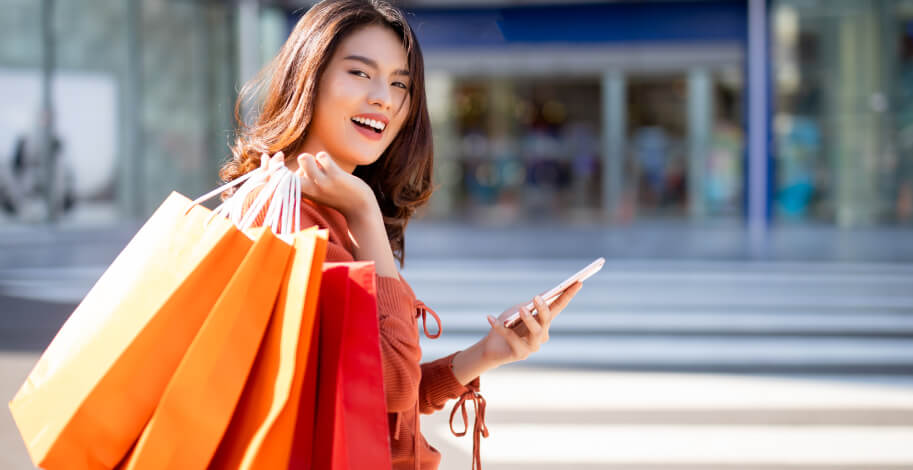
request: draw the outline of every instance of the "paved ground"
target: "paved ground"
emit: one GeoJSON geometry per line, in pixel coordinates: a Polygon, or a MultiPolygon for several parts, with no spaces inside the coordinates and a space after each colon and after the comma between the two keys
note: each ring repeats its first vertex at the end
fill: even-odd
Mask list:
{"type": "MultiPolygon", "coordinates": [[[[794,470],[853,469],[913,469],[913,382],[909,379],[885,378],[860,381],[845,377],[790,377],[563,370],[519,367],[491,373],[482,380],[487,401],[490,438],[482,440],[482,455],[486,470],[538,469],[725,470],[739,469],[794,470]]],[[[472,439],[451,436],[448,426],[449,408],[435,415],[423,417],[423,430],[430,442],[444,453],[441,470],[462,470],[471,466],[472,439]]]]}
{"type": "MultiPolygon", "coordinates": [[[[11,351],[0,352],[0,396],[4,404],[8,403],[24,381],[38,357],[36,353],[11,351]]],[[[5,405],[3,411],[0,415],[0,468],[11,470],[30,469],[34,468],[31,464],[23,442],[17,430],[7,407],[5,405]]]]}
{"type": "MultiPolygon", "coordinates": [[[[761,251],[749,246],[739,229],[656,225],[622,229],[513,227],[501,229],[417,224],[410,228],[406,275],[419,295],[443,317],[445,333],[441,339],[422,342],[427,356],[432,359],[472,343],[484,333],[484,316],[545,289],[599,255],[610,261],[555,324],[551,342],[526,364],[492,372],[482,379],[492,437],[482,441],[485,469],[554,468],[585,469],[879,469],[913,468],[913,232],[901,230],[839,231],[824,229],[792,229],[776,232],[761,251]]],[[[11,398],[57,329],[137,228],[123,225],[114,227],[0,227],[0,397],[11,398]]],[[[427,438],[444,452],[443,470],[468,468],[472,441],[450,436],[447,426],[448,411],[422,419],[427,438]]],[[[32,468],[8,412],[0,414],[0,469],[32,468]]]]}
{"type": "MultiPolygon", "coordinates": [[[[845,469],[899,470],[913,467],[913,380],[868,377],[863,381],[849,377],[767,377],[700,374],[645,373],[515,367],[493,372],[484,377],[483,388],[488,404],[487,424],[492,435],[481,442],[485,468],[495,470],[524,469],[709,469],[801,469],[806,470],[845,469]]],[[[462,470],[470,467],[472,439],[452,437],[448,427],[449,407],[434,415],[422,417],[423,431],[429,441],[443,453],[441,470],[462,470]]],[[[33,469],[8,412],[0,414],[0,468],[8,470],[33,469]]],[[[0,396],[11,398],[37,358],[35,353],[0,353],[0,396]]]]}

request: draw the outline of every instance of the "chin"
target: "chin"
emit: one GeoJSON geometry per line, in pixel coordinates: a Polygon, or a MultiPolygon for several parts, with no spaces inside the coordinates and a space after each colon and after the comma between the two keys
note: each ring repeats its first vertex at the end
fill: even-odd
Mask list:
{"type": "Polygon", "coordinates": [[[368,151],[360,152],[356,157],[357,164],[360,166],[368,165],[372,164],[382,157],[383,151],[379,151],[375,150],[373,151],[368,151]]]}
{"type": "Polygon", "coordinates": [[[382,154],[382,152],[375,154],[373,152],[363,151],[364,152],[351,153],[343,154],[343,158],[347,161],[353,163],[357,166],[366,166],[371,164],[375,162],[379,159],[382,154]]]}

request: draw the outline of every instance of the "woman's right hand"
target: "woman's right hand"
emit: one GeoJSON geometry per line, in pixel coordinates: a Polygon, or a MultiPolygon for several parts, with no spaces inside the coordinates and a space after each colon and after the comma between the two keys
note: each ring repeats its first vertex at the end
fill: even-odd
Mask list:
{"type": "MultiPolygon", "coordinates": [[[[377,275],[387,277],[398,277],[398,272],[385,228],[382,213],[372,190],[363,180],[343,170],[325,152],[321,152],[315,157],[309,154],[302,154],[297,158],[298,168],[294,170],[301,180],[302,195],[320,204],[337,209],[347,220],[349,227],[349,236],[353,244],[355,259],[361,261],[374,261],[377,275]]],[[[270,172],[285,164],[284,154],[280,152],[270,157],[264,154],[261,158],[261,169],[270,172]]]]}
{"type": "MultiPolygon", "coordinates": [[[[301,154],[297,159],[297,169],[293,171],[300,178],[302,195],[318,203],[337,209],[348,219],[371,208],[371,204],[376,205],[376,200],[372,190],[363,180],[341,169],[326,152],[319,152],[316,156],[306,153],[301,154]]],[[[283,152],[279,152],[270,157],[266,154],[261,155],[261,168],[269,173],[285,163],[285,156],[283,152]]]]}

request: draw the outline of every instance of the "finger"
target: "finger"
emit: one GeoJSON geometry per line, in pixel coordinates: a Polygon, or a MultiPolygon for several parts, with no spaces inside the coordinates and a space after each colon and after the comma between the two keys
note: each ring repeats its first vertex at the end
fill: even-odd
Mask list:
{"type": "Polygon", "coordinates": [[[306,156],[308,154],[301,154],[297,157],[298,167],[295,172],[301,184],[301,190],[303,194],[312,195],[314,190],[314,184],[312,176],[308,171],[305,164],[306,156]]]}
{"type": "Polygon", "coordinates": [[[306,163],[314,157],[308,153],[302,153],[297,157],[298,167],[298,171],[309,180],[312,180],[315,176],[306,163]]]}
{"type": "Polygon", "coordinates": [[[544,300],[541,296],[537,296],[532,300],[538,313],[537,318],[540,325],[546,326],[550,324],[553,315],[548,304],[544,300]]]}
{"type": "Polygon", "coordinates": [[[520,316],[523,323],[531,334],[528,337],[529,339],[536,338],[541,334],[543,327],[540,325],[542,313],[541,309],[538,316],[541,318],[537,321],[532,315],[529,310],[524,307],[520,309],[520,316]]]}
{"type": "Polygon", "coordinates": [[[329,174],[339,169],[334,160],[330,157],[328,153],[323,150],[316,155],[315,159],[319,167],[323,170],[329,174]]]}
{"type": "Polygon", "coordinates": [[[326,173],[318,167],[316,160],[311,154],[305,154],[305,158],[301,159],[299,157],[299,164],[303,164],[306,172],[315,184],[320,185],[323,183],[326,177],[326,173]]]}
{"type": "Polygon", "coordinates": [[[521,360],[527,358],[531,351],[528,343],[525,341],[511,329],[504,327],[503,323],[499,322],[496,322],[493,328],[496,334],[497,334],[506,340],[512,351],[512,358],[515,360],[521,360]]]}
{"type": "Polygon", "coordinates": [[[268,170],[269,161],[270,157],[267,153],[262,153],[260,156],[260,169],[264,172],[268,170]]]}
{"type": "Polygon", "coordinates": [[[301,153],[297,158],[298,163],[300,167],[304,165],[305,160],[309,158],[313,158],[312,154],[306,153],[301,153]]]}
{"type": "Polygon", "coordinates": [[[582,287],[582,282],[579,281],[564,291],[552,304],[550,308],[553,317],[560,313],[569,303],[580,290],[582,287]]]}
{"type": "Polygon", "coordinates": [[[526,324],[521,321],[510,327],[519,337],[526,339],[530,334],[529,330],[526,325],[526,324]]]}
{"type": "Polygon", "coordinates": [[[284,153],[280,151],[275,154],[270,158],[269,165],[269,171],[271,172],[275,171],[279,168],[284,165],[284,153]]]}
{"type": "Polygon", "coordinates": [[[514,314],[519,312],[519,310],[522,304],[519,304],[512,306],[502,312],[497,318],[501,323],[514,314]]]}
{"type": "Polygon", "coordinates": [[[511,361],[517,361],[525,359],[532,353],[532,350],[527,342],[522,338],[513,330],[509,328],[505,328],[503,324],[496,324],[494,329],[496,334],[504,339],[510,347],[511,353],[511,361]]]}

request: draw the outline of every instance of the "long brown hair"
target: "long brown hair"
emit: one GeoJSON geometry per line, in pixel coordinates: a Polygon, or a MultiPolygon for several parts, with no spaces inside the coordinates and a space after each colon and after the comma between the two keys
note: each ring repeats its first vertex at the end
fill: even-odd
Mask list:
{"type": "Polygon", "coordinates": [[[314,110],[319,80],[340,42],[355,30],[368,25],[381,25],[389,28],[401,38],[408,59],[410,105],[407,116],[396,138],[373,164],[357,167],[353,172],[371,187],[379,204],[393,253],[402,266],[404,259],[404,234],[407,223],[418,207],[427,202],[432,192],[433,151],[430,124],[425,94],[423,57],[416,37],[399,9],[382,0],[325,0],[310,8],[300,19],[276,57],[252,80],[242,88],[235,106],[235,118],[238,124],[237,136],[231,148],[233,156],[220,170],[222,181],[230,181],[258,167],[262,153],[272,155],[282,150],[288,157],[303,145],[314,110]],[[259,91],[268,85],[267,91],[254,122],[247,124],[241,115],[242,106],[255,101],[259,91]]]}

